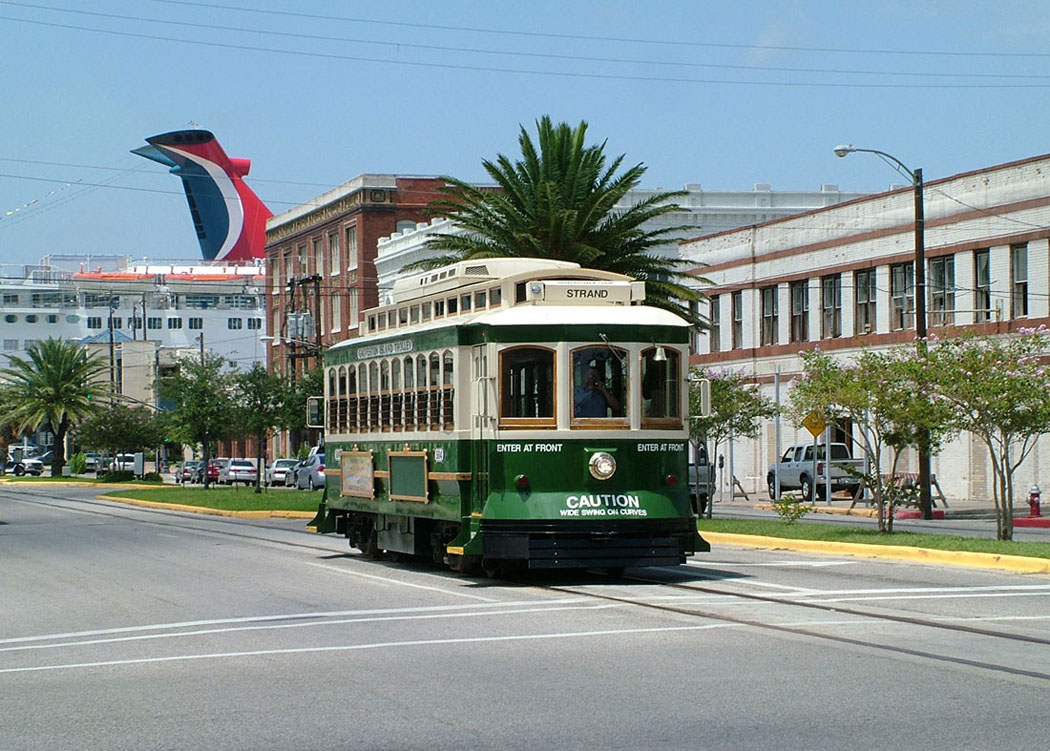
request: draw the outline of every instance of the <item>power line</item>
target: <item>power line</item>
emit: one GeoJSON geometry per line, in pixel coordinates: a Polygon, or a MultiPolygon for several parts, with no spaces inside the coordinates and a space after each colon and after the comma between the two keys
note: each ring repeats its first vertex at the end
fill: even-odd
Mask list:
{"type": "Polygon", "coordinates": [[[35,9],[49,10],[86,16],[219,31],[265,35],[302,40],[362,44],[389,47],[399,50],[404,49],[544,59],[620,64],[789,73],[810,73],[840,75],[861,75],[924,78],[1023,79],[1047,80],[1050,76],[1024,73],[957,73],[918,71],[891,71],[785,67],[620,58],[518,51],[505,49],[485,49],[413,43],[402,40],[388,41],[246,28],[237,26],[226,26],[63,8],[34,4],[2,1],[2,4],[35,9]]]}
{"type": "Polygon", "coordinates": [[[342,21],[356,23],[431,30],[450,31],[549,39],[627,43],[668,46],[757,51],[778,51],[811,52],[842,54],[862,54],[961,57],[997,57],[1043,58],[1050,57],[1050,53],[947,51],[892,49],[834,48],[774,45],[756,45],[634,38],[501,29],[388,21],[364,18],[326,15],[233,6],[195,2],[187,0],[152,0],[159,3],[279,16],[304,18],[327,21],[342,21]]]}
{"type": "Polygon", "coordinates": [[[859,83],[812,81],[776,81],[709,79],[657,76],[645,76],[609,73],[588,73],[558,70],[549,71],[461,64],[413,61],[274,48],[171,37],[149,34],[102,29],[3,16],[0,20],[109,35],[227,49],[303,57],[425,68],[566,78],[690,84],[830,88],[901,89],[950,89],[961,90],[984,89],[1039,89],[1050,88],[1050,83],[953,84],[935,83],[859,83]]]}

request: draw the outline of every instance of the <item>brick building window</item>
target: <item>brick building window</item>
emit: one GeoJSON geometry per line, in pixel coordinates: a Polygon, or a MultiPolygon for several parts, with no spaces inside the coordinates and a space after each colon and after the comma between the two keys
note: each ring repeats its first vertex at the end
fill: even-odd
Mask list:
{"type": "Polygon", "coordinates": [[[953,256],[944,256],[930,260],[930,307],[929,326],[946,326],[954,324],[955,294],[955,268],[953,256]]]}
{"type": "Polygon", "coordinates": [[[891,330],[901,330],[914,328],[914,267],[912,263],[891,265],[890,269],[891,281],[891,330]]]}
{"type": "Polygon", "coordinates": [[[854,335],[862,335],[874,332],[876,323],[876,281],[874,268],[855,273],[855,310],[854,335]]]}
{"type": "Polygon", "coordinates": [[[803,342],[808,340],[809,297],[808,280],[800,280],[790,284],[791,314],[790,342],[803,342]]]}
{"type": "Polygon", "coordinates": [[[974,252],[975,308],[978,312],[974,315],[976,321],[987,321],[991,319],[991,287],[990,264],[990,249],[981,249],[974,252]]]}
{"type": "Polygon", "coordinates": [[[710,352],[716,352],[721,350],[720,337],[720,328],[721,324],[720,317],[720,296],[711,296],[709,299],[709,313],[710,327],[709,334],[710,352]]]}
{"type": "Polygon", "coordinates": [[[1028,251],[1027,243],[1011,245],[1011,318],[1027,317],[1028,313],[1028,251]]]}
{"type": "Polygon", "coordinates": [[[841,313],[841,275],[835,274],[822,277],[821,282],[821,338],[825,339],[842,337],[841,313]]]}
{"type": "Polygon", "coordinates": [[[742,291],[737,291],[732,293],[731,298],[731,345],[732,349],[738,349],[742,348],[742,328],[743,318],[742,291]]]}
{"type": "Polygon", "coordinates": [[[761,301],[761,336],[760,343],[764,346],[777,344],[778,318],[778,290],[776,286],[770,286],[760,289],[761,301]]]}

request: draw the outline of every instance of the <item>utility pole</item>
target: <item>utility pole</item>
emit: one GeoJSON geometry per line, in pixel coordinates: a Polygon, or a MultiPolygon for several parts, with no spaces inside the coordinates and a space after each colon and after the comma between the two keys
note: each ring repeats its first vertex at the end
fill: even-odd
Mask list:
{"type": "Polygon", "coordinates": [[[109,290],[109,314],[108,318],[109,340],[110,372],[111,390],[111,394],[117,393],[115,353],[115,339],[113,325],[113,311],[115,305],[112,290],[109,290]]]}

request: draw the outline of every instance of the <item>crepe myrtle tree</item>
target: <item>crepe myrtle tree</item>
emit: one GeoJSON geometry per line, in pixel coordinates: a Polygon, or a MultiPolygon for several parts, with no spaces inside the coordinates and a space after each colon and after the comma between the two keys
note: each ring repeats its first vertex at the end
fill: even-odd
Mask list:
{"type": "Polygon", "coordinates": [[[1050,330],[1041,328],[1021,330],[1020,335],[979,337],[971,335],[935,342],[929,352],[929,369],[935,383],[936,397],[953,411],[955,428],[976,436],[987,448],[993,472],[992,489],[997,521],[997,539],[1010,540],[1013,535],[1015,472],[1034,450],[1041,435],[1050,432],[1050,370],[1046,365],[1050,343],[1050,330]]]}
{"type": "Polygon", "coordinates": [[[861,445],[868,459],[868,470],[862,477],[863,486],[870,492],[876,507],[880,532],[892,533],[895,507],[901,502],[913,498],[916,491],[914,484],[902,481],[899,473],[901,460],[906,450],[924,448],[933,454],[956,432],[950,408],[944,401],[932,397],[933,386],[925,352],[914,345],[906,345],[888,350],[865,349],[853,359],[839,359],[817,349],[801,353],[802,373],[791,390],[789,414],[800,425],[807,415],[814,413],[830,424],[849,422],[857,428],[861,445]]]}
{"type": "MultiPolygon", "coordinates": [[[[694,367],[690,372],[689,405],[690,409],[689,434],[695,452],[702,443],[714,448],[727,441],[731,436],[754,439],[758,437],[763,420],[772,419],[778,411],[773,401],[762,394],[759,387],[745,371],[723,370],[701,370],[694,367]],[[702,416],[700,381],[706,378],[710,383],[710,414],[702,416]]],[[[712,450],[708,455],[713,462],[715,454],[712,450]]],[[[708,514],[712,507],[708,504],[708,514]]]]}

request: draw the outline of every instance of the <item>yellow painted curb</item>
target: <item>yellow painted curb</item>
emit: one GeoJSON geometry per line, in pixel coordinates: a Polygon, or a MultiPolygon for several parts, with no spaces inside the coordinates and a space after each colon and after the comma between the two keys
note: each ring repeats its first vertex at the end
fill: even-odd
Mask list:
{"type": "Polygon", "coordinates": [[[131,505],[151,508],[172,510],[209,515],[240,518],[272,518],[311,519],[316,516],[316,512],[278,510],[234,511],[196,506],[149,501],[104,495],[99,495],[99,499],[131,505]]]}
{"type": "Polygon", "coordinates": [[[714,532],[701,529],[701,534],[709,543],[780,550],[902,560],[944,565],[1004,570],[1023,573],[1050,574],[1050,559],[988,553],[949,551],[902,546],[816,541],[714,532]]]}

